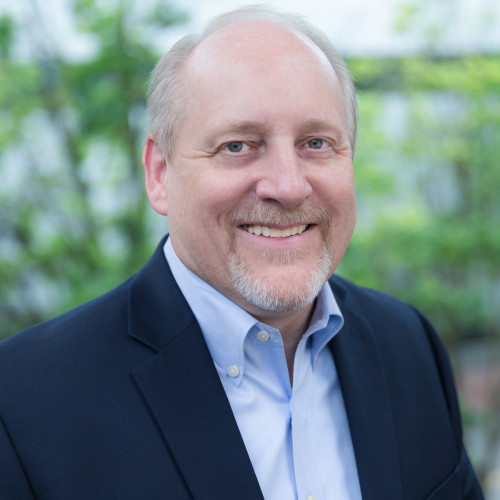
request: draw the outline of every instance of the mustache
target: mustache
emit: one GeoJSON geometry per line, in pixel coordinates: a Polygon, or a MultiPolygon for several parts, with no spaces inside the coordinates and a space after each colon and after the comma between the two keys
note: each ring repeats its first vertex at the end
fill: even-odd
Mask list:
{"type": "Polygon", "coordinates": [[[313,224],[325,225],[330,223],[331,219],[331,215],[329,211],[322,207],[316,207],[309,205],[300,206],[289,209],[273,204],[258,203],[230,214],[228,222],[231,226],[249,224],[276,225],[290,225],[313,224]]]}

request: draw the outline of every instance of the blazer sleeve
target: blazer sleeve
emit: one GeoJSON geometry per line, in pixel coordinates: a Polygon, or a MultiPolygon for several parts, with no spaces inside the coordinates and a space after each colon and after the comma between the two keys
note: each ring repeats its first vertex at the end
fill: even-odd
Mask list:
{"type": "Polygon", "coordinates": [[[0,500],[9,500],[13,499],[20,500],[34,500],[34,496],[22,465],[16,452],[3,422],[0,417],[0,500]]]}
{"type": "MultiPolygon", "coordinates": [[[[416,311],[420,318],[428,335],[435,356],[443,387],[457,445],[457,452],[460,457],[459,465],[456,470],[451,479],[460,484],[461,495],[459,500],[484,500],[482,491],[463,444],[463,436],[460,411],[451,365],[448,355],[438,335],[429,320],[418,311],[416,311]],[[459,477],[454,478],[455,474],[459,477]]],[[[436,500],[447,497],[441,496],[437,490],[428,500],[436,500]]]]}

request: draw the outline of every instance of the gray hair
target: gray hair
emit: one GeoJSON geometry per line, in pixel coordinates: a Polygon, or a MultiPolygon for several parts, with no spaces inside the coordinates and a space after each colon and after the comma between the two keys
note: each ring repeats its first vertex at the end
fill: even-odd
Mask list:
{"type": "Polygon", "coordinates": [[[152,73],[147,98],[149,114],[149,134],[156,142],[160,152],[164,158],[170,159],[173,154],[176,136],[176,130],[182,118],[184,103],[182,96],[183,83],[182,70],[189,56],[200,43],[212,34],[228,26],[249,21],[269,21],[306,36],[325,54],[336,74],[341,86],[346,111],[349,139],[353,154],[356,146],[358,109],[356,91],[352,76],[344,61],[323,32],[300,16],[292,13],[285,13],[263,6],[248,6],[220,15],[212,20],[201,35],[188,35],[179,40],[158,62],[152,73]]]}

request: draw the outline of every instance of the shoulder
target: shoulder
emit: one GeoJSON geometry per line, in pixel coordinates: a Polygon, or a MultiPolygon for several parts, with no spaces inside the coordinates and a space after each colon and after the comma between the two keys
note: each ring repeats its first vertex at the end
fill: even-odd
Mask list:
{"type": "Polygon", "coordinates": [[[442,341],[431,323],[421,312],[411,305],[388,294],[364,287],[358,286],[340,276],[335,276],[329,281],[340,308],[346,319],[347,324],[352,317],[359,318],[355,325],[364,325],[369,329],[380,352],[386,362],[399,367],[403,370],[419,363],[421,368],[425,366],[429,369],[438,369],[441,380],[449,378],[451,371],[448,355],[442,341]]]}
{"type": "Polygon", "coordinates": [[[376,290],[357,285],[348,280],[337,275],[333,275],[329,282],[336,298],[341,305],[366,317],[372,323],[400,321],[407,322],[416,322],[420,324],[421,320],[420,315],[413,306],[395,297],[376,290]]]}
{"type": "Polygon", "coordinates": [[[92,346],[98,346],[106,342],[106,336],[102,333],[126,329],[129,290],[131,278],[107,293],[89,302],[45,322],[31,327],[15,334],[0,342],[0,380],[3,373],[12,373],[21,367],[28,369],[38,364],[43,360],[48,363],[55,359],[83,353],[92,346]]]}

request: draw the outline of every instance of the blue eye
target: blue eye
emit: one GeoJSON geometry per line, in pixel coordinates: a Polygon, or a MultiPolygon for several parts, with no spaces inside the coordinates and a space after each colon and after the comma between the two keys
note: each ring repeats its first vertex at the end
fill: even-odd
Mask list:
{"type": "Polygon", "coordinates": [[[312,149],[322,149],[324,140],[315,138],[308,141],[308,147],[312,149]]]}
{"type": "Polygon", "coordinates": [[[242,142],[231,142],[226,145],[228,151],[232,153],[238,153],[242,151],[243,149],[244,143],[242,142]]]}

